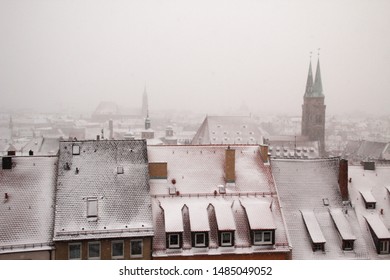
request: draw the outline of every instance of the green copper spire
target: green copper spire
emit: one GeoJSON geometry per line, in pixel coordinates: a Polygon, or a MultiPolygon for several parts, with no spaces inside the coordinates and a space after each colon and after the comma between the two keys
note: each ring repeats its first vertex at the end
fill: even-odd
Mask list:
{"type": "Polygon", "coordinates": [[[313,81],[312,69],[311,60],[310,61],[308,75],[307,80],[305,94],[305,96],[310,96],[312,95],[313,81]]]}
{"type": "Polygon", "coordinates": [[[317,67],[316,70],[315,79],[313,87],[312,96],[315,97],[321,97],[325,96],[323,94],[322,82],[320,68],[320,62],[318,57],[317,67]]]}

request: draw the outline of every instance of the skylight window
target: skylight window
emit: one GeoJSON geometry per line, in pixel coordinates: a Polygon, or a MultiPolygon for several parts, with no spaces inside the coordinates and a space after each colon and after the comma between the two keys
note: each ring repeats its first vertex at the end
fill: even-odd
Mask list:
{"type": "Polygon", "coordinates": [[[78,145],[73,145],[72,148],[72,154],[75,155],[80,155],[80,146],[78,145]]]}
{"type": "Polygon", "coordinates": [[[89,197],[91,198],[87,198],[87,218],[97,218],[98,214],[98,201],[96,197],[89,197]]]}

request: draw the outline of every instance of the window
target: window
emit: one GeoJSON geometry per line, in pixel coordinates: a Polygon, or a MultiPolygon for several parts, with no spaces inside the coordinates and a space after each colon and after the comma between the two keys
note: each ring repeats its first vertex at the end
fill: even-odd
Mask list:
{"type": "Polygon", "coordinates": [[[118,166],[117,169],[117,174],[123,174],[124,173],[124,169],[123,166],[118,166]]]}
{"type": "Polygon", "coordinates": [[[76,145],[73,145],[72,148],[72,154],[75,155],[80,155],[80,146],[76,145]]]}
{"type": "Polygon", "coordinates": [[[100,242],[89,242],[88,245],[88,259],[100,259],[100,242]]]}
{"type": "Polygon", "coordinates": [[[221,246],[231,246],[233,245],[232,234],[231,232],[222,232],[220,237],[221,239],[221,246]]]}
{"type": "Polygon", "coordinates": [[[87,198],[87,217],[89,218],[93,217],[91,218],[97,217],[98,211],[98,201],[96,197],[89,197],[91,198],[87,198]]]}
{"type": "Polygon", "coordinates": [[[324,251],[324,243],[313,243],[312,246],[313,251],[324,251]]]}
{"type": "Polygon", "coordinates": [[[366,202],[366,209],[375,209],[376,207],[376,203],[374,202],[366,202]]]}
{"type": "Polygon", "coordinates": [[[80,260],[81,258],[81,243],[70,243],[68,247],[68,253],[69,259],[74,260],[80,260]]]}
{"type": "Polygon", "coordinates": [[[132,240],[130,243],[130,257],[133,258],[142,258],[143,254],[143,244],[142,240],[132,240]]]}
{"type": "Polygon", "coordinates": [[[343,250],[348,251],[349,251],[353,250],[354,240],[343,240],[343,250]]]}
{"type": "Polygon", "coordinates": [[[124,257],[124,242],[122,241],[112,241],[111,246],[112,247],[111,252],[113,260],[114,259],[120,259],[124,257]]]}
{"type": "Polygon", "coordinates": [[[202,247],[206,246],[206,240],[205,233],[195,233],[194,237],[195,239],[195,247],[202,247]]]}
{"type": "Polygon", "coordinates": [[[390,241],[386,240],[382,240],[384,241],[379,241],[379,253],[382,254],[389,254],[390,251],[389,250],[390,245],[389,247],[389,245],[390,241]]]}
{"type": "Polygon", "coordinates": [[[254,236],[253,240],[254,245],[260,245],[273,244],[272,237],[272,231],[254,231],[254,236]]]}
{"type": "Polygon", "coordinates": [[[168,247],[171,248],[180,248],[180,238],[179,234],[169,234],[168,239],[168,247]]]}

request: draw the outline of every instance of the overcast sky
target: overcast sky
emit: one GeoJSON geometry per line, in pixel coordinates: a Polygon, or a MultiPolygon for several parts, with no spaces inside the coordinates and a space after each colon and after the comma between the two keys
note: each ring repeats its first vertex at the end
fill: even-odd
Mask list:
{"type": "Polygon", "coordinates": [[[313,51],[312,64],[315,71],[319,47],[323,87],[328,114],[359,111],[371,113],[390,114],[390,1],[384,0],[204,0],[0,0],[0,108],[84,108],[87,112],[93,110],[100,101],[115,101],[119,104],[131,107],[140,107],[145,83],[148,91],[150,111],[164,108],[191,109],[215,115],[228,108],[237,109],[244,104],[254,113],[281,112],[300,115],[311,51],[313,51]]]}

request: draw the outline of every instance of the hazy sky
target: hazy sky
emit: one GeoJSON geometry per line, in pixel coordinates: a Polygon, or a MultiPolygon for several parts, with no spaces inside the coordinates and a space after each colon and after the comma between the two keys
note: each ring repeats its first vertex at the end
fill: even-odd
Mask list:
{"type": "Polygon", "coordinates": [[[271,112],[300,114],[309,62],[309,52],[313,51],[312,63],[314,71],[317,63],[317,49],[320,48],[322,78],[328,114],[357,111],[390,114],[390,1],[382,0],[195,0],[0,0],[0,108],[82,108],[91,112],[103,99],[127,106],[140,106],[144,87],[146,83],[151,111],[162,108],[191,109],[211,114],[215,114],[227,108],[238,108],[244,103],[255,113],[271,112]]]}

